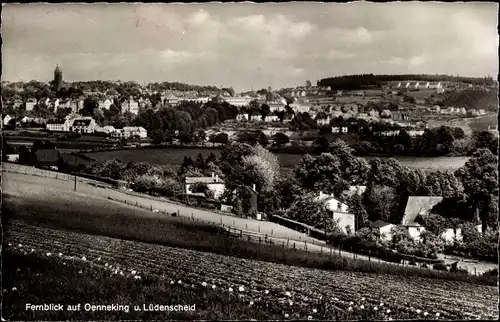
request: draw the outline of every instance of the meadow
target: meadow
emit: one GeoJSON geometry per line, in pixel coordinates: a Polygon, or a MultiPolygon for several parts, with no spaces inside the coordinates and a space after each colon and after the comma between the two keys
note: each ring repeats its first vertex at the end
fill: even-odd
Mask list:
{"type": "MultiPolygon", "coordinates": [[[[125,163],[132,162],[134,163],[144,161],[153,164],[171,165],[171,167],[177,169],[182,163],[185,156],[195,159],[201,153],[205,158],[211,153],[217,156],[221,155],[219,149],[178,148],[164,148],[160,149],[134,149],[87,153],[86,155],[99,161],[105,161],[114,159],[118,159],[125,163]]],[[[455,170],[463,166],[469,157],[394,157],[403,165],[412,168],[419,168],[425,170],[455,170]]],[[[278,159],[283,173],[291,171],[298,163],[304,155],[300,154],[294,154],[276,153],[278,159]]],[[[367,161],[376,157],[366,157],[367,161]]],[[[380,159],[387,159],[387,157],[380,157],[380,159]]]]}
{"type": "Polygon", "coordinates": [[[386,274],[369,274],[344,270],[328,271],[232,257],[147,243],[55,230],[12,222],[4,240],[4,271],[11,277],[3,283],[3,316],[10,320],[58,320],[81,319],[85,320],[140,319],[296,319],[360,320],[422,319],[435,320],[466,319],[498,319],[498,289],[493,286],[475,285],[470,283],[386,274]],[[25,303],[108,304],[140,305],[145,304],[196,304],[196,311],[184,313],[132,311],[128,312],[32,312],[25,310],[25,303]]]}

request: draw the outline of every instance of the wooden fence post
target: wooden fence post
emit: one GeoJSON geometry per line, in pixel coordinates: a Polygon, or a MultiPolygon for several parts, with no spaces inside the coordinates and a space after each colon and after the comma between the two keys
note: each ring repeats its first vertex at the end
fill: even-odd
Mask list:
{"type": "Polygon", "coordinates": [[[323,246],[321,246],[320,250],[320,254],[321,252],[322,254],[323,246]]]}
{"type": "Polygon", "coordinates": [[[240,239],[244,238],[243,237],[242,230],[240,230],[240,239]]]}
{"type": "Polygon", "coordinates": [[[283,239],[282,247],[285,248],[285,243],[283,239]]]}
{"type": "Polygon", "coordinates": [[[369,261],[370,263],[371,261],[371,250],[369,250],[369,255],[368,253],[369,261]]]}
{"type": "Polygon", "coordinates": [[[287,238],[287,248],[289,245],[289,238],[287,238]]]}
{"type": "Polygon", "coordinates": [[[306,253],[307,251],[307,244],[305,240],[304,242],[305,247],[306,253]]]}
{"type": "Polygon", "coordinates": [[[294,241],[293,246],[294,252],[296,248],[295,246],[295,243],[294,241]]]}
{"type": "Polygon", "coordinates": [[[261,242],[261,236],[259,236],[259,245],[261,242]]]}

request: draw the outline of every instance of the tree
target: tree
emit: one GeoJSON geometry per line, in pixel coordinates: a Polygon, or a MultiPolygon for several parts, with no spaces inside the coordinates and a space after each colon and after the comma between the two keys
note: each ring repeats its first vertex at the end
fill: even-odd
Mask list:
{"type": "Polygon", "coordinates": [[[34,155],[38,150],[42,150],[44,149],[44,145],[42,141],[38,140],[36,140],[36,142],[35,140],[31,149],[31,151],[34,155]]]}
{"type": "Polygon", "coordinates": [[[299,197],[286,212],[286,217],[291,219],[314,227],[320,229],[330,232],[334,231],[336,227],[335,223],[332,217],[321,202],[314,201],[314,194],[307,194],[299,197]]]}
{"type": "Polygon", "coordinates": [[[481,149],[485,148],[490,150],[494,155],[498,155],[498,138],[492,133],[487,131],[484,131],[480,132],[474,132],[473,134],[473,138],[474,144],[476,149],[481,149]]]}
{"type": "Polygon", "coordinates": [[[153,143],[154,144],[158,145],[162,143],[165,138],[165,133],[160,129],[154,129],[156,130],[152,130],[150,134],[150,138],[152,139],[153,143]]]}
{"type": "Polygon", "coordinates": [[[242,160],[242,166],[244,170],[242,176],[241,182],[250,186],[255,182],[260,192],[269,192],[273,191],[275,183],[279,176],[280,167],[279,162],[276,156],[261,146],[258,145],[253,147],[250,156],[244,156],[242,160]]]}
{"type": "Polygon", "coordinates": [[[497,217],[492,215],[492,202],[498,194],[498,161],[496,156],[488,149],[478,149],[464,166],[456,171],[455,175],[462,183],[467,200],[473,211],[477,211],[483,224],[483,228],[487,226],[496,225],[497,217]]]}
{"type": "Polygon", "coordinates": [[[357,227],[352,227],[357,230],[360,228],[367,227],[369,223],[368,213],[367,212],[364,207],[362,197],[358,194],[356,193],[354,194],[348,198],[347,203],[349,206],[349,210],[355,217],[355,226],[357,227]]]}
{"type": "Polygon", "coordinates": [[[242,143],[244,143],[252,145],[256,145],[259,141],[260,136],[257,133],[249,131],[243,131],[239,133],[238,132],[237,142],[242,143]]]}
{"type": "Polygon", "coordinates": [[[46,140],[44,144],[43,149],[55,149],[56,147],[54,143],[48,140],[46,140]]]}
{"type": "Polygon", "coordinates": [[[309,80],[308,79],[305,83],[305,87],[308,88],[312,87],[311,81],[309,80]]]}
{"type": "Polygon", "coordinates": [[[271,114],[270,108],[269,105],[263,103],[260,109],[260,113],[263,121],[266,117],[271,114]]]}
{"type": "Polygon", "coordinates": [[[282,133],[278,133],[273,136],[273,138],[274,144],[278,147],[282,147],[282,146],[287,144],[290,142],[289,138],[286,134],[282,133]]]}
{"type": "Polygon", "coordinates": [[[461,193],[460,184],[458,180],[452,172],[438,170],[430,173],[427,175],[425,184],[426,194],[430,196],[441,196],[445,198],[450,198],[458,196],[461,193]]]}
{"type": "Polygon", "coordinates": [[[269,140],[267,136],[262,131],[258,131],[257,134],[257,141],[261,146],[265,147],[269,144],[269,140]]]}
{"type": "Polygon", "coordinates": [[[378,220],[382,220],[396,224],[400,224],[394,218],[394,213],[397,206],[397,199],[395,191],[393,188],[386,186],[378,185],[373,186],[369,186],[367,190],[364,194],[365,198],[364,204],[367,210],[372,221],[378,220]]]}

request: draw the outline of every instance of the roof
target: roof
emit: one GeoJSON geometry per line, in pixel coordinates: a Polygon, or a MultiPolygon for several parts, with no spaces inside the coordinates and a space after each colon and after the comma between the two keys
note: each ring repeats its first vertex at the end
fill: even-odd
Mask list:
{"type": "Polygon", "coordinates": [[[92,120],[90,119],[75,119],[73,122],[73,126],[89,126],[92,120]]]}
{"type": "Polygon", "coordinates": [[[419,214],[423,214],[427,215],[432,208],[443,200],[443,197],[415,196],[409,196],[403,219],[402,220],[402,225],[408,225],[414,223],[416,218],[419,214]]]}
{"type": "Polygon", "coordinates": [[[203,183],[209,184],[214,183],[223,183],[225,182],[221,179],[219,177],[217,182],[217,177],[187,177],[185,178],[186,184],[203,183]]]}
{"type": "Polygon", "coordinates": [[[64,124],[65,122],[65,120],[63,119],[50,119],[52,120],[48,120],[47,123],[48,124],[64,124]]]}
{"type": "Polygon", "coordinates": [[[393,225],[393,224],[386,222],[382,220],[378,220],[374,222],[373,221],[372,226],[375,228],[381,228],[386,226],[393,225]]]}
{"type": "Polygon", "coordinates": [[[142,127],[123,127],[123,130],[126,131],[130,132],[134,131],[143,132],[148,132],[142,127]]]}
{"type": "Polygon", "coordinates": [[[41,150],[36,151],[36,158],[39,163],[46,165],[57,165],[59,161],[60,155],[59,151],[58,151],[54,149],[45,149],[41,150]]]}

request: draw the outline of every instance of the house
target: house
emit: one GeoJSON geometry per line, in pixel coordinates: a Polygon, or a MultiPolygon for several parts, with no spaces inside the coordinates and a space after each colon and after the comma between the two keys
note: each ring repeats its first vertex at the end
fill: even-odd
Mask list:
{"type": "Polygon", "coordinates": [[[381,239],[384,241],[390,241],[392,238],[392,228],[396,226],[396,225],[380,220],[376,221],[372,223],[372,228],[380,233],[381,239]]]}
{"type": "Polygon", "coordinates": [[[425,228],[419,224],[415,222],[418,216],[423,216],[428,215],[432,208],[443,200],[443,197],[433,196],[434,197],[424,196],[410,196],[408,199],[404,215],[402,221],[402,226],[406,227],[412,238],[418,238],[425,228]]]}
{"type": "Polygon", "coordinates": [[[56,132],[69,132],[71,128],[72,120],[70,119],[64,119],[66,120],[58,119],[54,119],[47,121],[46,128],[47,131],[56,132]]]}
{"type": "Polygon", "coordinates": [[[129,100],[127,100],[123,101],[121,105],[121,109],[123,113],[128,112],[129,112],[135,115],[138,115],[139,110],[139,106],[138,102],[134,100],[132,96],[130,96],[129,100]]]}
{"type": "Polygon", "coordinates": [[[22,106],[23,104],[22,100],[18,99],[15,99],[13,104],[13,108],[16,109],[22,106]]]}
{"type": "Polygon", "coordinates": [[[279,121],[279,117],[275,115],[269,115],[265,117],[264,121],[267,122],[277,122],[279,121]]]}
{"type": "Polygon", "coordinates": [[[356,194],[360,195],[360,196],[364,194],[366,192],[367,186],[361,185],[351,185],[347,191],[346,189],[343,193],[346,197],[350,197],[356,194]]]}
{"type": "Polygon", "coordinates": [[[111,132],[111,136],[115,138],[122,138],[127,139],[132,137],[147,138],[147,130],[142,127],[125,127],[122,129],[117,129],[111,132]]]}
{"type": "Polygon", "coordinates": [[[25,108],[26,106],[26,111],[32,111],[37,103],[36,99],[34,98],[30,98],[26,101],[25,108]]]}
{"type": "Polygon", "coordinates": [[[11,120],[13,119],[10,115],[6,115],[3,119],[3,125],[8,125],[11,120]]]}
{"type": "Polygon", "coordinates": [[[286,105],[282,103],[269,103],[268,105],[270,108],[271,113],[282,111],[285,111],[285,107],[286,105]]]}
{"type": "Polygon", "coordinates": [[[461,241],[463,237],[461,233],[461,229],[459,228],[447,228],[443,233],[442,231],[441,238],[448,244],[452,243],[455,241],[461,241]]]}
{"type": "Polygon", "coordinates": [[[355,215],[349,212],[347,204],[342,202],[330,194],[325,194],[320,191],[319,196],[315,197],[314,201],[322,203],[329,212],[331,212],[333,220],[337,222],[338,226],[344,233],[349,234],[355,232],[355,215]]]}
{"type": "Polygon", "coordinates": [[[105,99],[107,100],[101,100],[98,102],[99,106],[99,109],[104,109],[109,110],[111,105],[114,103],[109,99],[105,99]]]}
{"type": "Polygon", "coordinates": [[[198,183],[202,183],[207,185],[208,189],[214,193],[214,198],[219,199],[225,190],[225,184],[223,180],[219,178],[219,176],[212,173],[212,177],[185,177],[185,184],[186,194],[194,194],[190,189],[192,185],[198,183]]]}
{"type": "Polygon", "coordinates": [[[384,109],[380,114],[380,116],[386,118],[390,118],[392,114],[390,110],[386,109],[384,109]]]}
{"type": "Polygon", "coordinates": [[[253,216],[253,215],[258,213],[258,200],[259,194],[256,189],[256,185],[254,184],[253,183],[253,187],[246,186],[246,185],[241,188],[246,190],[246,192],[244,196],[239,196],[240,199],[246,199],[243,203],[247,205],[248,206],[243,207],[243,211],[244,215],[249,216],[253,216]]]}
{"type": "Polygon", "coordinates": [[[322,117],[318,116],[317,118],[316,116],[316,123],[321,126],[328,125],[329,125],[331,120],[330,117],[331,116],[322,117]]]}
{"type": "Polygon", "coordinates": [[[95,132],[99,133],[103,133],[108,134],[115,132],[115,128],[112,126],[108,126],[110,125],[102,127],[97,126],[95,129],[95,132]]]}
{"type": "Polygon", "coordinates": [[[250,118],[251,121],[262,121],[262,116],[260,115],[251,115],[250,118]]]}
{"type": "Polygon", "coordinates": [[[21,119],[21,123],[27,123],[32,121],[34,119],[27,116],[25,116],[21,119]]]}
{"type": "Polygon", "coordinates": [[[478,115],[486,115],[486,113],[484,109],[479,109],[478,111],[478,115]]]}
{"type": "Polygon", "coordinates": [[[346,126],[332,126],[332,133],[347,133],[348,131],[348,127],[346,126]]]}
{"type": "Polygon", "coordinates": [[[17,153],[13,154],[6,154],[7,160],[9,162],[18,162],[19,160],[19,154],[17,153]]]}
{"type": "Polygon", "coordinates": [[[442,89],[443,87],[443,85],[439,82],[429,82],[427,88],[432,89],[442,89]]]}
{"type": "Polygon", "coordinates": [[[238,121],[247,121],[249,120],[249,116],[246,112],[245,114],[237,114],[236,119],[238,121]]]}
{"type": "Polygon", "coordinates": [[[242,97],[236,96],[238,97],[225,97],[222,99],[231,105],[238,107],[241,107],[248,106],[250,103],[254,98],[248,97],[242,97]]]}
{"type": "Polygon", "coordinates": [[[35,152],[36,159],[36,163],[39,167],[52,169],[53,170],[58,170],[59,161],[60,159],[60,152],[54,149],[42,149],[35,152]]]}
{"type": "Polygon", "coordinates": [[[95,132],[96,124],[95,120],[91,117],[81,117],[73,119],[70,129],[70,131],[80,133],[85,133],[89,134],[95,132]]]}
{"type": "Polygon", "coordinates": [[[310,110],[310,106],[303,104],[299,102],[295,102],[289,105],[292,110],[296,113],[300,113],[309,112],[310,110]]]}

